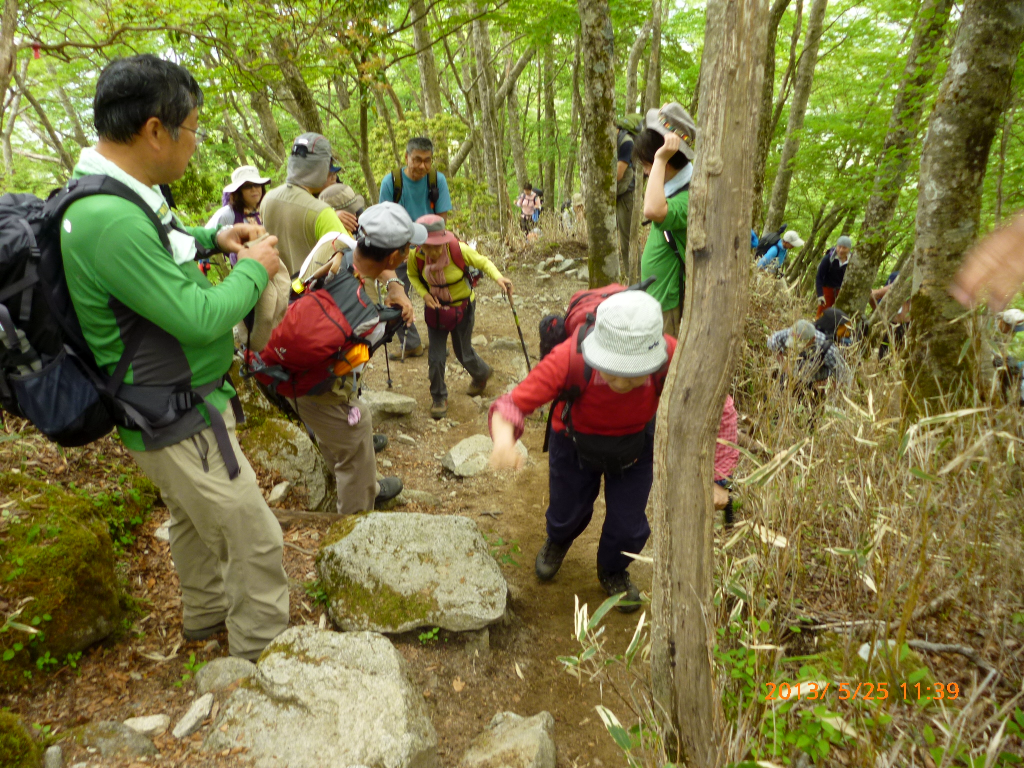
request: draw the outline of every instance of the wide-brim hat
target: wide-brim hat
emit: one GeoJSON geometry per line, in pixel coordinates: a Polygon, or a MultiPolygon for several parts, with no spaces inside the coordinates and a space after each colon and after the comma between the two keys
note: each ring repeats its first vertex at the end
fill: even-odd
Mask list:
{"type": "Polygon", "coordinates": [[[680,136],[681,141],[679,150],[690,160],[694,159],[695,153],[691,145],[695,142],[696,130],[696,124],[692,117],[678,102],[670,102],[661,107],[648,110],[645,120],[645,127],[664,136],[671,132],[680,136]]]}
{"type": "Polygon", "coordinates": [[[319,195],[319,199],[337,210],[345,210],[355,215],[362,211],[366,206],[364,197],[356,192],[348,184],[336,183],[324,189],[319,195]]]}
{"type": "Polygon", "coordinates": [[[582,351],[585,362],[598,371],[615,376],[630,378],[652,374],[662,368],[668,359],[667,347],[663,333],[663,317],[660,303],[647,293],[637,290],[627,290],[613,295],[599,305],[593,331],[583,340],[582,351]]]}
{"type": "Polygon", "coordinates": [[[444,218],[435,214],[427,214],[416,219],[417,224],[423,225],[427,232],[427,237],[424,244],[431,245],[442,245],[450,243],[454,239],[454,234],[446,230],[446,223],[444,218]]]}
{"type": "Polygon", "coordinates": [[[267,184],[272,180],[268,177],[261,177],[256,166],[246,165],[235,169],[231,175],[231,182],[222,189],[225,194],[230,194],[236,191],[247,183],[262,186],[267,184]]]}

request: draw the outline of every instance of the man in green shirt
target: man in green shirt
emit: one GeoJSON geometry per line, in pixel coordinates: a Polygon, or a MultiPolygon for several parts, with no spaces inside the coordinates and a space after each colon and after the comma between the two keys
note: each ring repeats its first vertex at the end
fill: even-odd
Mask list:
{"type": "Polygon", "coordinates": [[[694,140],[696,126],[691,116],[677,103],[673,102],[661,108],[648,110],[644,128],[634,141],[634,158],[639,161],[649,179],[645,195],[643,215],[653,223],[641,259],[641,278],[657,277],[647,292],[658,299],[662,306],[664,333],[678,338],[685,284],[685,257],[689,183],[692,176],[694,152],[688,143],[694,140]]]}
{"type": "Polygon", "coordinates": [[[205,639],[227,625],[231,655],[254,659],[289,623],[288,583],[282,564],[283,542],[280,527],[263,498],[254,473],[238,446],[230,401],[235,392],[226,377],[233,355],[232,327],[248,314],[279,265],[275,237],[248,245],[263,232],[261,226],[238,224],[218,230],[182,227],[168,207],[158,187],[181,177],[196,147],[206,136],[197,119],[204,95],[192,75],[182,67],[148,54],[112,61],[99,76],[94,102],[94,123],[100,140],[95,147],[84,149],[73,175],[105,174],[127,184],[160,219],[170,242],[166,248],[147,213],[130,201],[102,194],[72,203],[62,221],[61,244],[70,294],[84,335],[98,364],[111,376],[127,346],[138,346],[117,395],[154,417],[145,431],[119,427],[121,438],[144,473],[157,485],[170,512],[170,548],[183,592],[183,634],[187,640],[205,639]],[[224,281],[213,287],[194,262],[198,247],[239,253],[238,264],[224,281]]]}

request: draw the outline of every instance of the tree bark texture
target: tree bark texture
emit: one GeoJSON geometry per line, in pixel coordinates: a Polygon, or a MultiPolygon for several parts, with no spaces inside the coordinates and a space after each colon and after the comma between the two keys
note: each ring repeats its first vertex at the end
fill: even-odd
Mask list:
{"type": "Polygon", "coordinates": [[[375,205],[378,201],[379,187],[373,173],[369,158],[368,117],[368,102],[369,95],[365,84],[360,83],[359,90],[359,160],[368,192],[370,203],[375,205]]]}
{"type": "Polygon", "coordinates": [[[262,134],[267,148],[272,155],[276,156],[276,166],[284,163],[286,159],[286,148],[271,107],[270,100],[263,89],[251,92],[250,103],[257,116],[262,134]]]}
{"type": "Polygon", "coordinates": [[[545,50],[544,69],[544,88],[543,92],[544,108],[544,142],[545,146],[544,159],[544,198],[546,204],[554,210],[557,199],[556,174],[555,170],[557,153],[556,126],[557,117],[555,111],[554,97],[555,83],[555,70],[553,53],[550,47],[545,50]]]}
{"type": "Polygon", "coordinates": [[[652,24],[650,54],[646,69],[647,73],[644,102],[648,109],[661,106],[660,57],[662,30],[663,0],[652,0],[652,24]]]}
{"type": "Polygon", "coordinates": [[[580,156],[588,240],[590,287],[600,287],[615,281],[620,272],[616,218],[615,132],[614,128],[615,84],[613,33],[607,0],[577,0],[581,23],[582,73],[582,138],[580,156]]]}
{"type": "Polygon", "coordinates": [[[678,345],[660,404],[655,445],[653,628],[652,674],[656,698],[666,709],[679,740],[682,762],[701,768],[719,765],[721,706],[715,691],[711,659],[714,639],[712,592],[714,551],[713,460],[722,409],[742,341],[750,270],[749,237],[757,121],[763,77],[767,7],[763,0],[708,0],[694,174],[691,189],[686,252],[687,294],[678,345]]]}
{"type": "Polygon", "coordinates": [[[956,320],[964,311],[946,292],[964,254],[974,240],[979,221],[983,181],[991,146],[1007,102],[1017,57],[1024,35],[1024,0],[966,0],[947,69],[929,124],[922,151],[917,212],[911,318],[911,345],[907,375],[911,396],[905,400],[906,413],[923,412],[942,391],[969,398],[973,380],[975,355],[963,353],[970,339],[968,323],[956,320]]]}
{"type": "Polygon", "coordinates": [[[753,212],[752,228],[760,232],[764,205],[763,198],[765,168],[774,130],[772,119],[774,97],[776,48],[779,26],[791,0],[775,0],[770,9],[767,25],[765,60],[757,143],[753,187],[753,212]]]}
{"type": "Polygon", "coordinates": [[[417,58],[421,87],[424,97],[425,118],[430,119],[443,113],[437,67],[427,23],[427,11],[423,0],[410,0],[410,11],[413,22],[414,42],[417,53],[417,58]]]}
{"type": "Polygon", "coordinates": [[[297,118],[303,130],[307,132],[323,133],[324,131],[319,109],[312,93],[293,57],[294,51],[292,45],[282,37],[274,37],[271,44],[275,59],[279,67],[284,85],[294,100],[297,111],[297,118]]]}
{"type": "Polygon", "coordinates": [[[940,57],[945,28],[952,6],[952,0],[924,0],[918,15],[917,26],[907,57],[903,78],[896,94],[886,136],[877,162],[872,194],[868,201],[863,221],[837,303],[848,314],[859,314],[866,306],[879,268],[885,256],[891,237],[891,224],[910,165],[912,145],[916,143],[928,89],[940,57]]]}
{"type": "Polygon", "coordinates": [[[627,65],[627,80],[625,100],[623,114],[631,114],[637,112],[638,86],[638,77],[639,61],[646,47],[647,40],[653,26],[653,18],[648,18],[641,28],[630,50],[627,65]]]}
{"type": "Polygon", "coordinates": [[[512,86],[508,91],[507,104],[507,114],[509,125],[509,134],[512,146],[512,157],[516,175],[517,189],[521,189],[529,180],[526,159],[526,154],[520,125],[521,115],[516,86],[512,86]]]}
{"type": "Polygon", "coordinates": [[[779,167],[773,185],[771,199],[765,221],[765,232],[776,231],[782,223],[795,167],[795,159],[799,149],[802,131],[813,79],[828,0],[814,0],[810,10],[804,47],[797,67],[793,95],[779,167]]]}

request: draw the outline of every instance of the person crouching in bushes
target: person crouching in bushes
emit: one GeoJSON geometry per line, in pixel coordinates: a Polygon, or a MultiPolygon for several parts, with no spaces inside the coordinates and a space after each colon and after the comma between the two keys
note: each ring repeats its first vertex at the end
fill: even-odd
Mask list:
{"type": "MultiPolygon", "coordinates": [[[[547,539],[536,556],[535,571],[541,582],[555,577],[572,543],[589,526],[603,476],[607,509],[597,554],[597,577],[608,595],[625,594],[617,609],[629,613],[639,608],[639,592],[627,572],[631,559],[622,552],[640,554],[651,534],[645,511],[653,480],[654,419],[676,340],[663,333],[662,307],[657,299],[641,291],[624,291],[608,298],[597,308],[595,324],[583,326],[544,357],[520,385],[491,404],[489,425],[494,444],[490,463],[496,468],[520,468],[523,460],[514,443],[523,434],[525,416],[554,400],[549,436],[549,505],[546,512],[547,539]]],[[[730,465],[722,465],[716,476],[727,477],[735,466],[738,450],[730,465]]]]}
{"type": "Polygon", "coordinates": [[[792,375],[795,384],[817,390],[824,390],[830,379],[840,386],[845,386],[852,382],[852,374],[837,345],[809,321],[801,318],[789,328],[776,332],[767,338],[767,349],[777,353],[787,372],[792,375]]]}
{"type": "Polygon", "coordinates": [[[472,397],[482,394],[493,371],[474,349],[471,342],[475,320],[475,281],[470,269],[479,270],[498,283],[504,295],[512,296],[512,282],[503,276],[489,259],[458,239],[452,232],[446,230],[445,220],[439,215],[428,214],[416,221],[426,227],[428,234],[426,242],[416,250],[408,265],[411,284],[424,300],[429,342],[428,369],[432,402],[430,414],[434,419],[442,419],[447,413],[447,389],[444,378],[448,336],[451,335],[453,349],[456,357],[473,379],[466,393],[472,397]]]}

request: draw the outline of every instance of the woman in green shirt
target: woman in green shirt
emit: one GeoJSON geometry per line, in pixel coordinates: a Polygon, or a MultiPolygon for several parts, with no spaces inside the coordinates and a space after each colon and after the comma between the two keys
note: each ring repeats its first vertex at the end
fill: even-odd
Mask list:
{"type": "Polygon", "coordinates": [[[656,281],[647,291],[661,303],[663,315],[663,332],[673,337],[678,337],[684,292],[685,272],[685,253],[689,184],[692,174],[694,153],[688,142],[693,142],[696,129],[693,119],[677,102],[647,112],[644,129],[635,140],[633,156],[640,164],[649,179],[645,195],[643,215],[653,223],[641,259],[641,280],[655,275],[656,281]]]}

